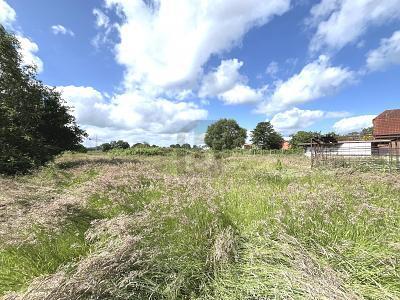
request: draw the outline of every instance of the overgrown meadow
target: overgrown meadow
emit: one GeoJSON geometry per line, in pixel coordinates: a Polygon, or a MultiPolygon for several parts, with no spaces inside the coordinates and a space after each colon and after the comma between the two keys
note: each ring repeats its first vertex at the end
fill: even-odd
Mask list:
{"type": "Polygon", "coordinates": [[[142,153],[114,153],[108,154],[65,154],[33,175],[0,178],[0,294],[5,299],[291,299],[400,299],[400,175],[380,172],[361,172],[351,169],[311,169],[308,159],[300,155],[235,155],[189,152],[147,156],[142,153]]]}

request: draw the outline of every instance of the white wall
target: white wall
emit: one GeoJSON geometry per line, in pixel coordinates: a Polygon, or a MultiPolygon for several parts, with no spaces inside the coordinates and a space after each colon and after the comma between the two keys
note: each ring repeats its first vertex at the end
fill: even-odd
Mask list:
{"type": "MultiPolygon", "coordinates": [[[[332,146],[326,148],[327,153],[332,155],[345,156],[354,156],[352,155],[358,156],[356,155],[363,156],[361,155],[367,156],[371,156],[372,154],[372,143],[367,141],[366,142],[352,143],[343,143],[332,146]]],[[[307,147],[306,148],[305,155],[309,157],[311,157],[311,147],[309,146],[307,147]]]]}

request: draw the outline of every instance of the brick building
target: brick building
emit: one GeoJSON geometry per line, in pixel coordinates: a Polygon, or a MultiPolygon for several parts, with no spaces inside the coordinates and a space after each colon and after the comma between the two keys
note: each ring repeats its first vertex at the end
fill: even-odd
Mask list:
{"type": "Polygon", "coordinates": [[[391,148],[393,148],[400,152],[400,109],[396,109],[392,110],[387,110],[382,113],[376,117],[373,121],[373,135],[375,139],[379,140],[383,139],[390,140],[391,148]]]}

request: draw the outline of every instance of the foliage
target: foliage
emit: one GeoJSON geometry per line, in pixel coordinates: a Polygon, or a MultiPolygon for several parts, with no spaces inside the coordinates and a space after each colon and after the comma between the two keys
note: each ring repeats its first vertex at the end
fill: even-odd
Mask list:
{"type": "Polygon", "coordinates": [[[183,143],[185,144],[182,144],[181,148],[187,149],[191,149],[191,145],[187,143],[183,143]]]}
{"type": "Polygon", "coordinates": [[[119,141],[112,141],[109,143],[103,143],[100,147],[103,152],[107,152],[113,149],[127,149],[130,147],[129,143],[122,140],[117,140],[119,141]]]}
{"type": "MultiPolygon", "coordinates": [[[[146,142],[142,142],[144,143],[136,143],[131,146],[133,148],[146,148],[151,146],[146,142]]],[[[153,145],[150,147],[158,147],[154,145],[153,145]]]]}
{"type": "Polygon", "coordinates": [[[367,127],[369,128],[364,128],[360,131],[359,132],[357,131],[351,132],[343,136],[340,136],[340,139],[343,140],[355,140],[353,139],[360,140],[369,140],[373,139],[373,127],[367,127]]]}
{"type": "Polygon", "coordinates": [[[149,156],[166,155],[170,153],[171,153],[170,149],[165,148],[153,147],[134,147],[136,148],[122,149],[118,149],[120,148],[113,149],[109,152],[111,155],[118,156],[127,156],[136,155],[149,156]]]}
{"type": "Polygon", "coordinates": [[[168,147],[173,148],[181,148],[181,145],[179,144],[172,144],[168,147]]]}
{"type": "Polygon", "coordinates": [[[319,132],[305,131],[299,131],[294,134],[291,135],[291,143],[293,147],[299,147],[299,144],[306,143],[310,143],[313,138],[317,138],[321,135],[320,134],[319,132]]]}
{"type": "Polygon", "coordinates": [[[252,132],[252,137],[251,139],[253,144],[259,148],[264,149],[262,150],[271,149],[280,149],[283,141],[283,139],[281,135],[275,131],[271,123],[269,122],[260,122],[252,132]]]}
{"type": "Polygon", "coordinates": [[[245,142],[247,135],[245,129],[240,127],[236,121],[232,119],[220,119],[220,120],[210,125],[207,129],[204,141],[211,149],[216,150],[227,150],[236,148],[242,146],[245,142]]]}
{"type": "Polygon", "coordinates": [[[104,144],[100,145],[100,147],[103,152],[107,152],[111,150],[112,148],[110,143],[102,143],[104,144]]]}
{"type": "Polygon", "coordinates": [[[319,136],[318,139],[320,141],[323,143],[333,143],[333,144],[337,143],[338,137],[339,137],[336,133],[332,132],[322,135],[319,136]]]}
{"type": "Polygon", "coordinates": [[[73,150],[78,147],[85,134],[76,124],[73,116],[69,114],[68,108],[58,92],[39,81],[36,77],[35,66],[23,66],[20,45],[16,37],[6,32],[0,24],[0,148],[0,173],[13,174],[26,171],[44,164],[63,151],[68,150],[73,150]]]}

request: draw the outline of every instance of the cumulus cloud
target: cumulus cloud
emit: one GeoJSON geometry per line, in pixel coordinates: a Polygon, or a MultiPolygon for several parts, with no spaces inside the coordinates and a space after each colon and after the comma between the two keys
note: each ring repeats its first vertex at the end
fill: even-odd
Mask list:
{"type": "Polygon", "coordinates": [[[199,92],[199,96],[202,98],[209,97],[217,97],[225,103],[231,105],[257,102],[262,100],[266,89],[266,87],[259,89],[254,89],[247,85],[247,77],[240,74],[239,70],[243,66],[243,62],[236,59],[223,60],[217,68],[204,76],[199,92]]]}
{"type": "Polygon", "coordinates": [[[383,1],[379,0],[323,0],[318,4],[314,5],[311,10],[311,16],[308,21],[308,25],[316,27],[316,32],[311,42],[310,47],[311,51],[317,51],[324,47],[332,49],[339,49],[350,43],[354,43],[367,31],[369,27],[385,24],[390,21],[400,19],[400,0],[387,0],[383,1]]]}
{"type": "Polygon", "coordinates": [[[62,35],[68,35],[73,36],[75,35],[73,31],[69,29],[68,29],[63,26],[59,24],[57,25],[55,25],[51,26],[51,31],[52,29],[53,34],[57,35],[61,34],[62,35]]]}
{"type": "Polygon", "coordinates": [[[368,53],[367,58],[367,65],[368,69],[372,71],[383,70],[392,65],[396,65],[400,64],[400,31],[395,31],[390,38],[385,38],[381,40],[380,46],[376,49],[368,53]]]}
{"type": "Polygon", "coordinates": [[[238,104],[253,103],[261,101],[263,99],[264,95],[263,96],[264,91],[267,87],[260,89],[255,90],[250,87],[246,85],[240,84],[236,84],[233,88],[223,93],[218,95],[219,98],[223,100],[225,104],[229,104],[231,105],[238,104]]]}
{"type": "Polygon", "coordinates": [[[105,4],[108,9],[116,8],[119,15],[123,16],[121,23],[118,27],[120,42],[116,48],[116,57],[118,62],[126,67],[125,81],[126,87],[136,87],[139,83],[143,89],[145,85],[165,88],[181,86],[189,86],[194,83],[202,72],[202,68],[212,54],[218,54],[239,43],[244,35],[251,27],[265,25],[274,15],[281,15],[290,9],[290,0],[272,0],[268,1],[248,0],[223,0],[219,1],[203,0],[177,1],[179,0],[157,1],[127,0],[105,0],[105,4]]]}
{"type": "Polygon", "coordinates": [[[355,76],[353,72],[346,68],[331,66],[328,56],[321,55],[318,59],[306,65],[299,73],[294,75],[284,82],[277,82],[273,93],[268,97],[267,101],[263,102],[258,108],[257,112],[270,114],[276,112],[282,111],[288,107],[304,103],[333,94],[344,85],[354,80],[355,76]]]}
{"type": "Polygon", "coordinates": [[[320,110],[302,110],[295,107],[289,110],[282,112],[278,113],[272,118],[271,122],[274,127],[279,131],[285,134],[290,134],[295,132],[299,130],[305,129],[311,126],[317,122],[323,119],[334,118],[342,118],[348,116],[348,112],[328,112],[320,110]]]}
{"type": "Polygon", "coordinates": [[[207,118],[207,111],[199,108],[196,104],[190,102],[174,101],[161,98],[151,98],[138,91],[133,91],[115,95],[109,99],[98,91],[91,87],[66,86],[57,88],[69,105],[79,124],[99,128],[112,128],[118,131],[122,131],[137,130],[141,132],[150,132],[154,134],[175,133],[190,131],[196,123],[196,122],[207,118]]]}
{"type": "Polygon", "coordinates": [[[363,116],[358,116],[354,117],[344,118],[340,120],[333,125],[334,131],[342,134],[351,132],[358,131],[364,128],[371,127],[372,125],[372,120],[377,116],[375,115],[361,115],[363,116]]]}
{"type": "Polygon", "coordinates": [[[0,0],[0,24],[1,24],[6,27],[9,27],[14,22],[16,18],[16,14],[14,9],[5,1],[4,0],[0,0]]]}
{"type": "Polygon", "coordinates": [[[22,61],[24,65],[33,65],[37,67],[37,72],[40,72],[39,73],[43,71],[43,64],[42,60],[35,54],[39,51],[39,48],[37,44],[30,39],[20,34],[17,34],[16,36],[20,44],[21,48],[22,61]]]}
{"type": "Polygon", "coordinates": [[[203,98],[209,96],[215,96],[219,94],[223,93],[233,88],[238,82],[243,80],[243,76],[240,75],[239,70],[243,65],[243,62],[236,59],[225,60],[221,61],[220,65],[213,71],[204,76],[199,92],[199,96],[203,98]]]}

